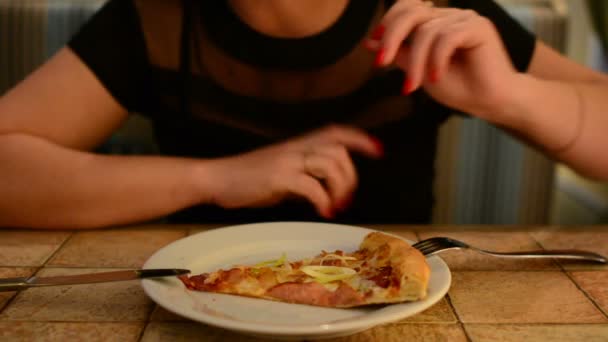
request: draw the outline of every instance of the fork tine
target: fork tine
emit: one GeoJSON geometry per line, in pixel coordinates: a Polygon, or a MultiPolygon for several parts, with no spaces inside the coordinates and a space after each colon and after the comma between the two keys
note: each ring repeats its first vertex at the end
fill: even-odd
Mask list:
{"type": "Polygon", "coordinates": [[[438,249],[433,248],[430,248],[426,249],[422,249],[418,250],[424,255],[427,255],[437,250],[438,249]]]}
{"type": "Polygon", "coordinates": [[[430,239],[423,240],[413,245],[413,247],[419,249],[436,248],[442,245],[446,242],[439,238],[432,238],[430,239]]]}
{"type": "Polygon", "coordinates": [[[416,247],[422,254],[426,255],[433,252],[438,250],[442,248],[442,245],[438,243],[433,241],[434,242],[429,242],[422,245],[423,246],[416,247]]]}
{"type": "Polygon", "coordinates": [[[422,240],[418,242],[413,245],[412,246],[416,248],[419,248],[426,245],[435,243],[438,240],[435,238],[430,238],[428,239],[422,240]]]}
{"type": "Polygon", "coordinates": [[[417,249],[424,255],[425,255],[432,252],[436,250],[438,248],[430,247],[426,247],[428,248],[417,249]]]}
{"type": "Polygon", "coordinates": [[[426,239],[419,242],[413,246],[419,250],[423,255],[427,256],[443,250],[450,249],[457,247],[461,247],[456,244],[450,239],[439,237],[433,237],[435,238],[426,239]]]}

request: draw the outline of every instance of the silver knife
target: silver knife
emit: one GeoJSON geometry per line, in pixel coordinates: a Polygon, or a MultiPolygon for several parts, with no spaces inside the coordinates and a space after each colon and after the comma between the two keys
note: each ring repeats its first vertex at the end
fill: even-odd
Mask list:
{"type": "Polygon", "coordinates": [[[190,273],[190,271],[185,269],[137,269],[135,270],[128,270],[98,273],[94,273],[63,276],[41,277],[36,276],[19,278],[10,278],[0,279],[0,292],[11,291],[17,291],[32,287],[67,285],[84,284],[123,281],[150,278],[173,276],[177,276],[190,273]]]}

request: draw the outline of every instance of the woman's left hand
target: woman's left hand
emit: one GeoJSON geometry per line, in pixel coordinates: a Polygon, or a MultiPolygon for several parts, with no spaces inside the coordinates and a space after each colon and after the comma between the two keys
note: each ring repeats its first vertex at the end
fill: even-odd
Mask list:
{"type": "Polygon", "coordinates": [[[404,70],[407,76],[403,88],[403,93],[408,94],[421,87],[437,101],[449,107],[469,113],[495,123],[501,123],[512,118],[498,118],[495,109],[500,107],[509,91],[509,85],[517,73],[510,60],[497,30],[491,21],[471,10],[464,10],[452,8],[437,8],[424,1],[418,0],[400,0],[386,13],[381,23],[366,43],[367,47],[377,53],[376,65],[382,67],[393,63],[404,70]]]}

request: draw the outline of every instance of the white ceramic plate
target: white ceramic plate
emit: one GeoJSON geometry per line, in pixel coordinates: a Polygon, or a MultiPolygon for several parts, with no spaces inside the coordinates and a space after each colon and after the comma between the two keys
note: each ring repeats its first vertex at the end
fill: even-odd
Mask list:
{"type": "MultiPolygon", "coordinates": [[[[425,310],[441,299],[448,291],[451,281],[450,270],[440,257],[430,257],[428,261],[431,272],[427,299],[421,301],[358,309],[335,309],[285,303],[228,295],[188,291],[177,278],[165,278],[161,280],[142,280],[143,287],[148,296],[164,308],[174,313],[199,322],[252,335],[286,339],[313,339],[349,335],[382,324],[402,319],[425,310]]],[[[230,267],[236,264],[248,264],[279,257],[284,251],[289,261],[317,255],[321,250],[332,251],[338,249],[346,251],[356,250],[364,236],[373,230],[358,227],[332,224],[295,222],[278,222],[233,226],[200,233],[176,241],[156,252],[145,264],[144,268],[186,268],[197,274],[230,267]]]]}

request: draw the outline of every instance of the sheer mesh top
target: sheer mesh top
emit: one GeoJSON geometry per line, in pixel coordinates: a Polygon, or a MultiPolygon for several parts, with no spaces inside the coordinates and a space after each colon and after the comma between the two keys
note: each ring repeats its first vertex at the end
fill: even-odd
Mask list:
{"type": "MultiPolygon", "coordinates": [[[[337,21],[317,35],[296,39],[273,38],[256,31],[240,20],[225,0],[110,0],[70,41],[69,46],[95,74],[112,95],[129,111],[141,113],[152,120],[162,155],[214,158],[245,152],[332,123],[342,123],[360,127],[379,137],[386,146],[386,157],[380,160],[370,160],[353,155],[361,182],[350,209],[338,215],[337,220],[343,222],[397,222],[424,223],[430,220],[433,202],[432,188],[436,142],[438,128],[451,112],[420,91],[408,96],[399,95],[404,76],[398,69],[378,69],[373,67],[373,56],[361,44],[391,4],[387,1],[371,0],[350,1],[337,21]]],[[[226,210],[212,206],[199,206],[182,211],[172,216],[175,221],[228,222],[291,220],[319,220],[312,206],[302,201],[293,200],[272,208],[226,210]]],[[[458,0],[449,5],[473,9],[493,20],[499,30],[514,64],[521,71],[525,71],[533,53],[535,39],[492,1],[458,0]]]]}

